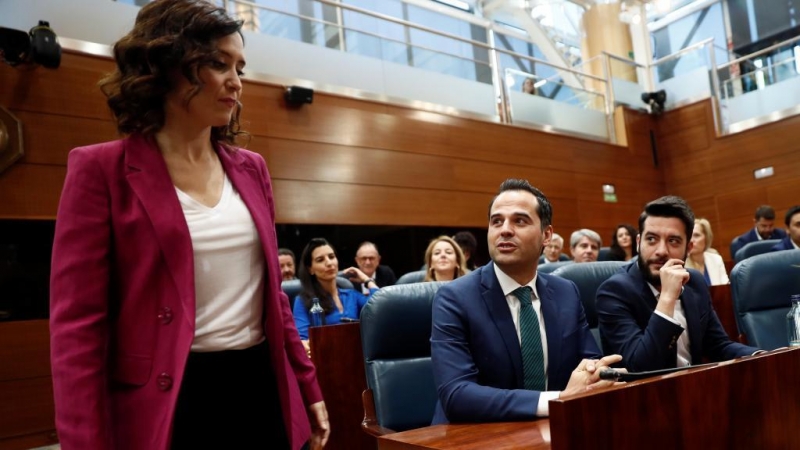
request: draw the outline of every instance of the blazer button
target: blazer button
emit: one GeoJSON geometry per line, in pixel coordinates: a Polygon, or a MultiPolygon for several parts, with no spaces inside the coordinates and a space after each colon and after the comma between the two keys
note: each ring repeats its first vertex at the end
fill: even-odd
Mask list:
{"type": "Polygon", "coordinates": [[[170,307],[162,307],[159,312],[158,317],[158,318],[161,322],[161,323],[165,325],[170,323],[172,321],[173,317],[173,313],[170,307]]]}
{"type": "Polygon", "coordinates": [[[163,391],[167,391],[171,389],[173,385],[173,381],[170,375],[164,372],[157,377],[157,385],[159,390],[163,391]]]}

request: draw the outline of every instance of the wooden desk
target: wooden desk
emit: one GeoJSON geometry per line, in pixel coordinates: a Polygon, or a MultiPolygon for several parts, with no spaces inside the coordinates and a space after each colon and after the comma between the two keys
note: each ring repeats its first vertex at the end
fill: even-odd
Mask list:
{"type": "Polygon", "coordinates": [[[348,323],[309,328],[309,334],[311,350],[311,358],[317,370],[317,378],[327,407],[331,429],[330,438],[325,450],[366,450],[376,448],[375,439],[361,430],[361,423],[364,413],[360,395],[367,388],[360,334],[360,323],[348,323]]]}
{"type": "Polygon", "coordinates": [[[735,313],[732,300],[732,294],[731,287],[728,283],[727,285],[710,286],[709,289],[713,307],[721,323],[731,340],[738,342],[743,342],[744,338],[740,339],[740,335],[735,320],[735,313]]]}
{"type": "Polygon", "coordinates": [[[379,450],[491,450],[524,449],[582,450],[599,448],[619,450],[699,448],[703,449],[732,448],[800,448],[800,433],[797,429],[800,421],[800,385],[796,381],[800,376],[800,349],[787,349],[642,380],[550,402],[550,419],[530,422],[438,425],[378,437],[379,450]]]}
{"type": "Polygon", "coordinates": [[[382,436],[378,438],[378,450],[413,450],[428,449],[451,450],[509,450],[514,449],[539,450],[550,449],[550,433],[549,420],[543,419],[538,421],[528,422],[509,422],[478,424],[466,424],[438,425],[397,433],[382,436]]]}

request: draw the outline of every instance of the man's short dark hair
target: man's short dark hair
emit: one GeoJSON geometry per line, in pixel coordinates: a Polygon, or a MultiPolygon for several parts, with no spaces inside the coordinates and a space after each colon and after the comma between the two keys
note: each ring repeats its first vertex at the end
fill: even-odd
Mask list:
{"type": "Polygon", "coordinates": [[[464,250],[469,251],[471,255],[474,255],[477,248],[477,240],[472,232],[466,231],[461,231],[455,234],[453,238],[460,247],[464,250]]]}
{"type": "Polygon", "coordinates": [[[644,222],[649,217],[655,217],[678,218],[684,223],[687,238],[691,237],[694,227],[695,217],[691,209],[684,199],[676,196],[665,196],[648,203],[639,218],[639,234],[644,237],[644,222]]]}
{"type": "Polygon", "coordinates": [[[767,205],[761,205],[756,209],[755,216],[755,220],[757,221],[761,219],[770,220],[775,220],[775,211],[771,206],[767,205]]]}
{"type": "Polygon", "coordinates": [[[796,205],[791,207],[790,207],[786,214],[785,219],[785,224],[787,228],[790,227],[791,220],[794,215],[800,213],[800,205],[796,205]]]}
{"type": "Polygon", "coordinates": [[[293,251],[287,248],[279,248],[278,250],[278,254],[279,256],[286,255],[291,256],[293,261],[297,261],[295,255],[293,251]]]}
{"type": "Polygon", "coordinates": [[[527,180],[519,179],[506,179],[500,186],[498,192],[491,201],[489,207],[489,216],[491,216],[491,210],[494,202],[499,195],[507,191],[520,190],[529,192],[535,196],[537,200],[536,212],[541,222],[541,228],[543,229],[552,224],[552,207],[546,196],[538,189],[530,184],[527,180]]]}

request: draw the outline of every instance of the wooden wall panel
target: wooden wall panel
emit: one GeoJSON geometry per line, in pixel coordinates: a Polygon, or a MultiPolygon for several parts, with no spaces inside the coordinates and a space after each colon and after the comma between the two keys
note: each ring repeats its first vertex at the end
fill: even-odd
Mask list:
{"type": "Polygon", "coordinates": [[[3,419],[0,423],[0,447],[4,447],[1,440],[13,437],[23,436],[36,433],[49,432],[54,430],[54,405],[52,383],[51,377],[37,377],[0,382],[0,415],[3,419]]]}
{"type": "Polygon", "coordinates": [[[660,151],[664,161],[663,170],[667,193],[684,196],[700,216],[704,216],[711,221],[715,236],[714,245],[726,259],[730,258],[728,247],[732,239],[752,228],[755,209],[762,204],[770,204],[777,210],[776,225],[783,227],[783,216],[789,207],[800,202],[800,140],[796,140],[796,130],[800,124],[800,115],[747,131],[719,138],[710,136],[713,126],[712,103],[707,100],[665,113],[657,119],[660,151]],[[776,173],[773,177],[757,180],[752,176],[755,169],[772,165],[776,173]]]}
{"type": "Polygon", "coordinates": [[[33,164],[66,165],[69,150],[75,147],[112,140],[117,138],[116,128],[111,121],[91,118],[22,111],[18,111],[15,116],[23,123],[23,139],[26,153],[20,162],[33,164]]]}
{"type": "Polygon", "coordinates": [[[39,219],[55,219],[58,203],[66,172],[66,166],[23,164],[15,164],[0,175],[0,219],[16,218],[39,219]]]}
{"type": "MultiPolygon", "coordinates": [[[[255,81],[245,81],[242,120],[251,137],[247,147],[265,156],[275,183],[279,223],[313,224],[422,225],[464,227],[485,225],[486,206],[502,180],[511,177],[528,178],[553,199],[562,234],[569,234],[569,228],[592,227],[595,214],[580,214],[579,203],[600,200],[600,184],[613,180],[624,197],[637,204],[664,189],[660,171],[652,166],[650,152],[528,129],[411,109],[405,107],[318,93],[313,104],[288,109],[283,101],[283,87],[255,81]],[[646,181],[647,188],[636,187],[646,181]]],[[[0,218],[21,217],[54,218],[64,176],[67,152],[72,148],[116,138],[115,128],[96,82],[113,67],[111,60],[65,51],[59,70],[34,69],[25,71],[0,65],[0,77],[7,88],[0,95],[0,103],[22,118],[27,152],[24,160],[0,176],[0,218]]],[[[622,221],[627,217],[615,217],[621,205],[608,204],[603,220],[622,221]]],[[[651,125],[651,119],[638,113],[631,120],[651,125]]]]}
{"type": "Polygon", "coordinates": [[[0,323],[0,362],[0,382],[23,378],[50,377],[49,350],[49,322],[45,320],[34,320],[32,321],[24,321],[0,323]]]}
{"type": "MultiPolygon", "coordinates": [[[[665,193],[683,195],[716,225],[720,243],[749,228],[756,204],[771,202],[783,210],[796,201],[789,192],[798,185],[800,154],[792,135],[800,120],[795,118],[724,138],[715,137],[710,101],[698,102],[657,117],[625,109],[628,148],[511,126],[422,111],[404,107],[319,93],[312,105],[288,109],[282,101],[283,87],[248,80],[245,86],[243,120],[252,137],[248,147],[264,155],[275,182],[279,223],[468,226],[485,226],[485,206],[501,181],[508,177],[527,177],[554,200],[556,222],[562,235],[578,227],[594,228],[606,235],[617,222],[635,222],[641,204],[665,193]],[[614,183],[620,203],[603,203],[600,191],[602,183],[614,183]],[[766,164],[776,167],[776,177],[759,181],[752,180],[752,170],[766,164]],[[655,131],[660,166],[653,166],[649,131],[655,131]]],[[[96,81],[113,66],[109,59],[66,52],[59,70],[22,70],[0,65],[0,78],[8,88],[0,92],[0,102],[23,120],[27,155],[22,162],[0,175],[0,218],[19,217],[54,218],[68,150],[74,147],[115,138],[116,132],[96,81]]]]}
{"type": "Polygon", "coordinates": [[[49,360],[49,327],[48,320],[25,321],[0,323],[0,362],[0,422],[0,449],[24,449],[56,443],[52,383],[49,360]]]}

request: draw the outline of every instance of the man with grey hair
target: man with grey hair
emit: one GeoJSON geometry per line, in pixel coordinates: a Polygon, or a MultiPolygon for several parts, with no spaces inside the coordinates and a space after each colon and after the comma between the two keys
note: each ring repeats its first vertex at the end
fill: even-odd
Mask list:
{"type": "Polygon", "coordinates": [[[539,261],[539,264],[545,264],[558,262],[560,258],[563,247],[564,241],[562,237],[556,233],[553,233],[552,237],[549,243],[544,247],[543,254],[539,261]]]}
{"type": "Polygon", "coordinates": [[[602,245],[602,241],[600,235],[596,232],[590,229],[581,229],[572,233],[570,243],[572,256],[575,263],[592,262],[597,261],[599,254],[599,250],[602,245]]]}

